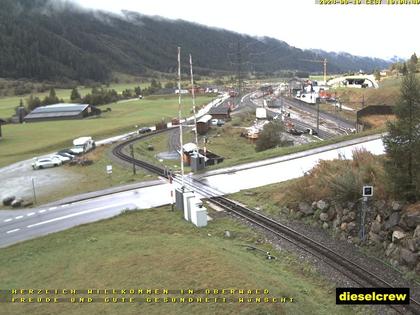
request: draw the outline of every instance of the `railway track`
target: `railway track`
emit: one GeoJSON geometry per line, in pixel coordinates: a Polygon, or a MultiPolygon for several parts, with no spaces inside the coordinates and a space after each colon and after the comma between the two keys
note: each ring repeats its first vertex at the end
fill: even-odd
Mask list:
{"type": "MultiPolygon", "coordinates": [[[[213,203],[238,217],[247,221],[286,240],[291,243],[321,260],[362,287],[383,287],[392,288],[393,285],[379,276],[360,266],[339,253],[293,229],[262,214],[255,211],[227,198],[222,196],[222,193],[193,179],[183,181],[185,186],[195,191],[204,197],[209,199],[213,203]]],[[[159,176],[168,178],[168,173],[165,169],[141,160],[135,159],[124,153],[124,148],[133,143],[160,133],[168,131],[173,128],[166,129],[157,131],[131,139],[117,145],[112,152],[115,156],[125,161],[136,165],[159,176]]],[[[410,297],[410,304],[405,306],[399,305],[388,305],[401,314],[420,314],[420,302],[410,297]]],[[[176,175],[174,175],[174,181],[180,183],[181,179],[176,175]]]]}

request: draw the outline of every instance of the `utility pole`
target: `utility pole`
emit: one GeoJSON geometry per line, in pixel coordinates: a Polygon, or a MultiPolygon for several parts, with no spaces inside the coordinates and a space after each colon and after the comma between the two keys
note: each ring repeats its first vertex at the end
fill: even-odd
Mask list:
{"type": "Polygon", "coordinates": [[[180,151],[181,181],[181,187],[183,190],[184,186],[184,172],[183,153],[183,134],[181,118],[182,118],[182,114],[181,95],[181,61],[180,57],[181,47],[178,47],[178,97],[178,115],[179,123],[180,143],[180,151]]]}
{"type": "Polygon", "coordinates": [[[34,204],[35,204],[37,203],[36,198],[35,183],[33,176],[31,179],[32,183],[33,196],[34,204]]]}
{"type": "Polygon", "coordinates": [[[242,62],[241,49],[240,42],[238,39],[237,48],[237,64],[238,66],[237,71],[238,89],[238,95],[239,99],[241,97],[243,81],[242,83],[242,62]]]}
{"type": "Polygon", "coordinates": [[[132,163],[133,175],[136,175],[136,170],[134,156],[134,149],[133,144],[130,144],[130,150],[132,159],[132,163]]]}
{"type": "Polygon", "coordinates": [[[198,148],[198,144],[197,125],[196,109],[195,98],[195,92],[193,76],[192,62],[192,58],[191,54],[189,55],[190,67],[191,86],[192,88],[192,96],[193,110],[195,129],[195,141],[197,148],[197,154],[199,150],[198,148]]]}
{"type": "Polygon", "coordinates": [[[319,102],[317,102],[317,133],[319,137],[319,114],[320,116],[319,102]]]}

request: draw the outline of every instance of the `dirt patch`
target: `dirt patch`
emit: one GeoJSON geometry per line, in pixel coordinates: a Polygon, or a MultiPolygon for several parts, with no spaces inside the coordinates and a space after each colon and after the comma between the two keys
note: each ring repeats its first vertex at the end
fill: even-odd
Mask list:
{"type": "Polygon", "coordinates": [[[53,168],[38,170],[33,170],[31,166],[32,160],[25,160],[0,169],[0,201],[7,196],[14,196],[28,200],[33,200],[33,194],[32,177],[34,180],[35,190],[37,199],[42,199],[43,197],[53,193],[58,190],[61,190],[68,185],[75,182],[79,179],[78,175],[73,173],[67,168],[63,166],[53,168]]]}
{"type": "Polygon", "coordinates": [[[109,147],[109,145],[102,145],[104,146],[100,146],[96,147],[96,149],[91,151],[84,155],[84,158],[89,159],[87,160],[97,161],[103,158],[105,152],[109,147]]]}

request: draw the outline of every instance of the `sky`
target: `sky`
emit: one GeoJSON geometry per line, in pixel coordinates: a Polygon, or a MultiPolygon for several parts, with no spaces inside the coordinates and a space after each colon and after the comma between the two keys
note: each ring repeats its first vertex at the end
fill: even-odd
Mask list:
{"type": "Polygon", "coordinates": [[[262,0],[258,1],[242,0],[214,0],[208,1],[194,0],[73,0],[83,7],[103,10],[117,13],[123,10],[135,11],[147,15],[157,15],[172,19],[179,19],[230,30],[241,33],[257,36],[267,36],[282,40],[293,46],[306,49],[312,48],[338,52],[342,51],[361,56],[367,56],[388,59],[394,56],[409,58],[413,52],[420,53],[420,42],[417,37],[418,33],[418,20],[420,16],[420,5],[323,5],[315,4],[315,0],[262,0]]]}

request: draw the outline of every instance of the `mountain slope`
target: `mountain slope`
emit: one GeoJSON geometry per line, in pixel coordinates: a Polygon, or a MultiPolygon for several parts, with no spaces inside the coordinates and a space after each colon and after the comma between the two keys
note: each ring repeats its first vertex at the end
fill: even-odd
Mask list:
{"type": "Polygon", "coordinates": [[[1,7],[0,14],[0,77],[46,79],[61,79],[90,80],[103,81],[108,79],[112,71],[141,75],[150,71],[175,72],[177,45],[182,47],[184,65],[187,60],[187,53],[192,53],[195,61],[196,71],[203,74],[215,71],[233,72],[238,68],[238,60],[241,60],[241,71],[270,72],[284,70],[296,70],[314,72],[320,72],[322,68],[320,64],[301,60],[328,59],[328,72],[335,72],[364,69],[368,71],[373,69],[386,67],[388,63],[384,60],[318,51],[303,50],[290,46],[284,42],[271,38],[257,38],[225,30],[212,28],[180,20],[172,20],[146,16],[131,12],[124,12],[120,15],[99,11],[81,9],[70,2],[39,0],[0,0],[1,7]]]}

